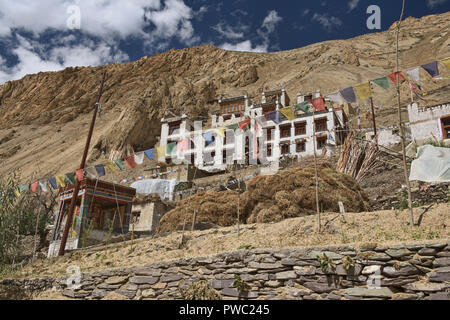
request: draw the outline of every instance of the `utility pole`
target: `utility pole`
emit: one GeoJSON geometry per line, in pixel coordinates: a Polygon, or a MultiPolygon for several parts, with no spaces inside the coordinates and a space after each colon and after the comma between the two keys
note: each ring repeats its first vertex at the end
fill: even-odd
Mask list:
{"type": "MultiPolygon", "coordinates": [[[[80,187],[80,182],[76,179],[74,190],[69,208],[68,214],[60,246],[58,255],[63,256],[65,251],[65,247],[72,222],[74,211],[80,187]]],[[[103,87],[106,76],[106,69],[103,73],[103,75],[98,94],[97,101],[95,105],[94,111],[86,143],[81,163],[80,165],[80,169],[84,169],[92,136],[97,114],[98,112],[100,101],[103,91],[103,87]]]]}
{"type": "Polygon", "coordinates": [[[315,194],[316,200],[317,220],[317,227],[319,234],[321,231],[321,220],[320,213],[319,204],[318,179],[317,157],[316,152],[316,145],[317,141],[316,134],[315,120],[313,115],[313,134],[314,154],[315,175],[315,194]]]}
{"type": "Polygon", "coordinates": [[[405,138],[404,129],[402,121],[401,109],[400,88],[399,65],[399,35],[401,23],[403,17],[405,5],[405,0],[402,0],[402,9],[401,13],[400,18],[397,24],[396,43],[396,69],[397,91],[398,117],[399,121],[399,128],[401,137],[401,141],[403,158],[403,163],[405,180],[407,188],[408,198],[408,204],[410,215],[410,225],[414,227],[414,219],[412,206],[411,193],[411,189],[410,185],[407,165],[406,161],[406,157],[405,138]]]}

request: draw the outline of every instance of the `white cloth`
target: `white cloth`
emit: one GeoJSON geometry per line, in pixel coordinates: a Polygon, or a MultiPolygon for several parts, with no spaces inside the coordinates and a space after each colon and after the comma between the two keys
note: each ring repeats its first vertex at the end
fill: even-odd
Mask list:
{"type": "Polygon", "coordinates": [[[39,184],[43,192],[46,192],[44,193],[48,192],[47,181],[48,180],[42,180],[38,182],[40,183],[39,184]]]}
{"type": "Polygon", "coordinates": [[[136,189],[136,193],[146,195],[155,194],[159,194],[162,199],[166,199],[173,200],[173,195],[174,189],[177,183],[176,179],[167,180],[163,179],[150,179],[152,180],[146,179],[148,180],[142,180],[132,183],[130,187],[136,189]]]}
{"type": "Polygon", "coordinates": [[[421,79],[419,73],[419,67],[415,67],[417,68],[412,68],[405,71],[408,75],[413,81],[420,81],[421,79]]]}
{"type": "Polygon", "coordinates": [[[141,165],[143,163],[145,154],[143,153],[145,152],[139,152],[134,154],[134,162],[135,160],[136,164],[141,165]]]}
{"type": "Polygon", "coordinates": [[[92,179],[96,179],[97,177],[97,172],[95,168],[96,167],[90,167],[85,169],[85,172],[88,178],[92,179]]]}
{"type": "Polygon", "coordinates": [[[431,145],[425,145],[418,148],[416,160],[412,162],[409,180],[411,181],[416,180],[426,182],[450,182],[450,148],[445,148],[435,147],[431,145]]]}
{"type": "Polygon", "coordinates": [[[334,92],[336,93],[331,93],[325,96],[325,98],[327,98],[332,101],[340,105],[344,104],[344,100],[340,94],[338,93],[340,92],[334,92]]]}

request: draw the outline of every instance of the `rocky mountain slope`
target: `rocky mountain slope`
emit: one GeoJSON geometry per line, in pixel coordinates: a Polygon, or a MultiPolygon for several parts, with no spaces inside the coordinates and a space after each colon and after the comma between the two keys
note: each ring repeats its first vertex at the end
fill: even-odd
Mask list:
{"type": "MultiPolygon", "coordinates": [[[[81,155],[102,72],[106,68],[107,76],[102,102],[104,117],[97,123],[89,156],[90,162],[109,156],[112,152],[129,149],[140,150],[151,147],[157,143],[160,129],[160,120],[169,110],[175,114],[188,113],[192,118],[208,116],[208,112],[217,108],[217,99],[221,93],[230,97],[247,92],[255,102],[259,101],[261,89],[267,86],[274,89],[284,85],[293,102],[299,91],[303,93],[315,92],[318,88],[324,94],[388,74],[395,70],[395,30],[393,26],[389,31],[369,34],[346,40],[328,41],[293,50],[270,53],[250,53],[225,51],[209,45],[165,52],[133,62],[96,67],[84,67],[68,68],[59,72],[46,72],[27,76],[20,80],[4,83],[0,89],[0,176],[16,170],[23,181],[63,173],[77,168],[81,155]]],[[[426,16],[420,19],[409,18],[404,21],[400,39],[400,62],[401,70],[450,56],[450,43],[449,30],[450,12],[439,15],[426,16]]],[[[377,122],[381,125],[395,124],[394,90],[385,91],[375,87],[375,104],[381,106],[377,111],[377,122]]],[[[450,101],[449,79],[434,83],[430,81],[422,83],[429,93],[421,105],[431,105],[450,101]]],[[[410,91],[406,83],[402,90],[402,102],[405,106],[410,101],[410,91]]],[[[368,110],[369,102],[360,102],[362,112],[368,110]]],[[[450,71],[441,67],[441,71],[448,77],[450,71]]],[[[363,125],[370,122],[363,117],[363,125]]]]}

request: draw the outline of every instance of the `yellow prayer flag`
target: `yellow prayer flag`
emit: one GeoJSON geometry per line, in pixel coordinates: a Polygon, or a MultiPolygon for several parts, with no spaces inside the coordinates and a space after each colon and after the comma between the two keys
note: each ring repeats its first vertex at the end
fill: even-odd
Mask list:
{"type": "Polygon", "coordinates": [[[104,164],[104,165],[111,173],[115,173],[116,172],[115,168],[115,164],[111,161],[109,161],[104,164]]]}
{"type": "Polygon", "coordinates": [[[18,189],[15,189],[14,192],[17,198],[19,198],[21,194],[20,193],[18,189]]]}
{"type": "Polygon", "coordinates": [[[156,148],[157,152],[158,158],[161,158],[166,156],[166,145],[161,145],[163,146],[160,146],[156,148]]]}
{"type": "Polygon", "coordinates": [[[371,97],[372,95],[371,89],[369,83],[365,83],[354,87],[354,88],[360,99],[367,99],[371,97]]]}
{"type": "Polygon", "coordinates": [[[65,187],[66,183],[65,185],[65,176],[63,175],[58,175],[60,176],[56,176],[56,178],[57,182],[60,187],[65,187]]]}
{"type": "Polygon", "coordinates": [[[288,120],[294,120],[295,118],[294,112],[292,107],[287,107],[279,109],[279,112],[283,114],[288,120]]]}
{"type": "Polygon", "coordinates": [[[441,61],[446,67],[450,69],[450,58],[446,58],[448,59],[441,60],[441,61]]]}
{"type": "Polygon", "coordinates": [[[215,128],[214,131],[216,133],[222,137],[223,139],[225,136],[224,128],[215,128]]]}

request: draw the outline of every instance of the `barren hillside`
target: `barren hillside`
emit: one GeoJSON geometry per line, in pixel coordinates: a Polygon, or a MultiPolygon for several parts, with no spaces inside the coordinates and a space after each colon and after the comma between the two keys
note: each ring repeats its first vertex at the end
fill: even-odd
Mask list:
{"type": "MultiPolygon", "coordinates": [[[[6,83],[0,87],[0,175],[20,169],[21,180],[42,177],[77,169],[102,71],[106,67],[107,77],[102,103],[104,111],[103,119],[97,123],[89,158],[91,162],[108,155],[115,150],[122,151],[127,145],[139,150],[151,147],[156,143],[160,128],[160,119],[168,109],[177,114],[187,112],[193,117],[206,114],[217,107],[216,100],[221,93],[227,96],[241,95],[246,91],[257,103],[261,88],[268,86],[272,89],[284,85],[293,102],[299,91],[307,93],[320,89],[323,94],[367,81],[394,71],[395,30],[369,34],[347,40],[328,41],[293,50],[273,53],[249,53],[225,51],[209,45],[170,51],[143,58],[134,62],[97,67],[69,68],[59,72],[49,72],[29,75],[20,80],[6,83]]],[[[400,47],[400,60],[401,70],[450,56],[450,40],[449,36],[450,12],[440,15],[427,16],[420,19],[408,18],[403,25],[400,47]]],[[[395,123],[395,109],[391,107],[395,90],[384,91],[375,87],[375,105],[383,105],[377,112],[379,125],[386,125],[395,123]]],[[[449,79],[436,82],[424,82],[424,88],[430,93],[423,105],[450,102],[449,79]]],[[[410,103],[410,92],[405,84],[402,93],[402,103],[410,103]]],[[[442,71],[446,77],[450,74],[448,69],[442,71]]],[[[363,112],[367,102],[361,104],[363,112]]]]}

